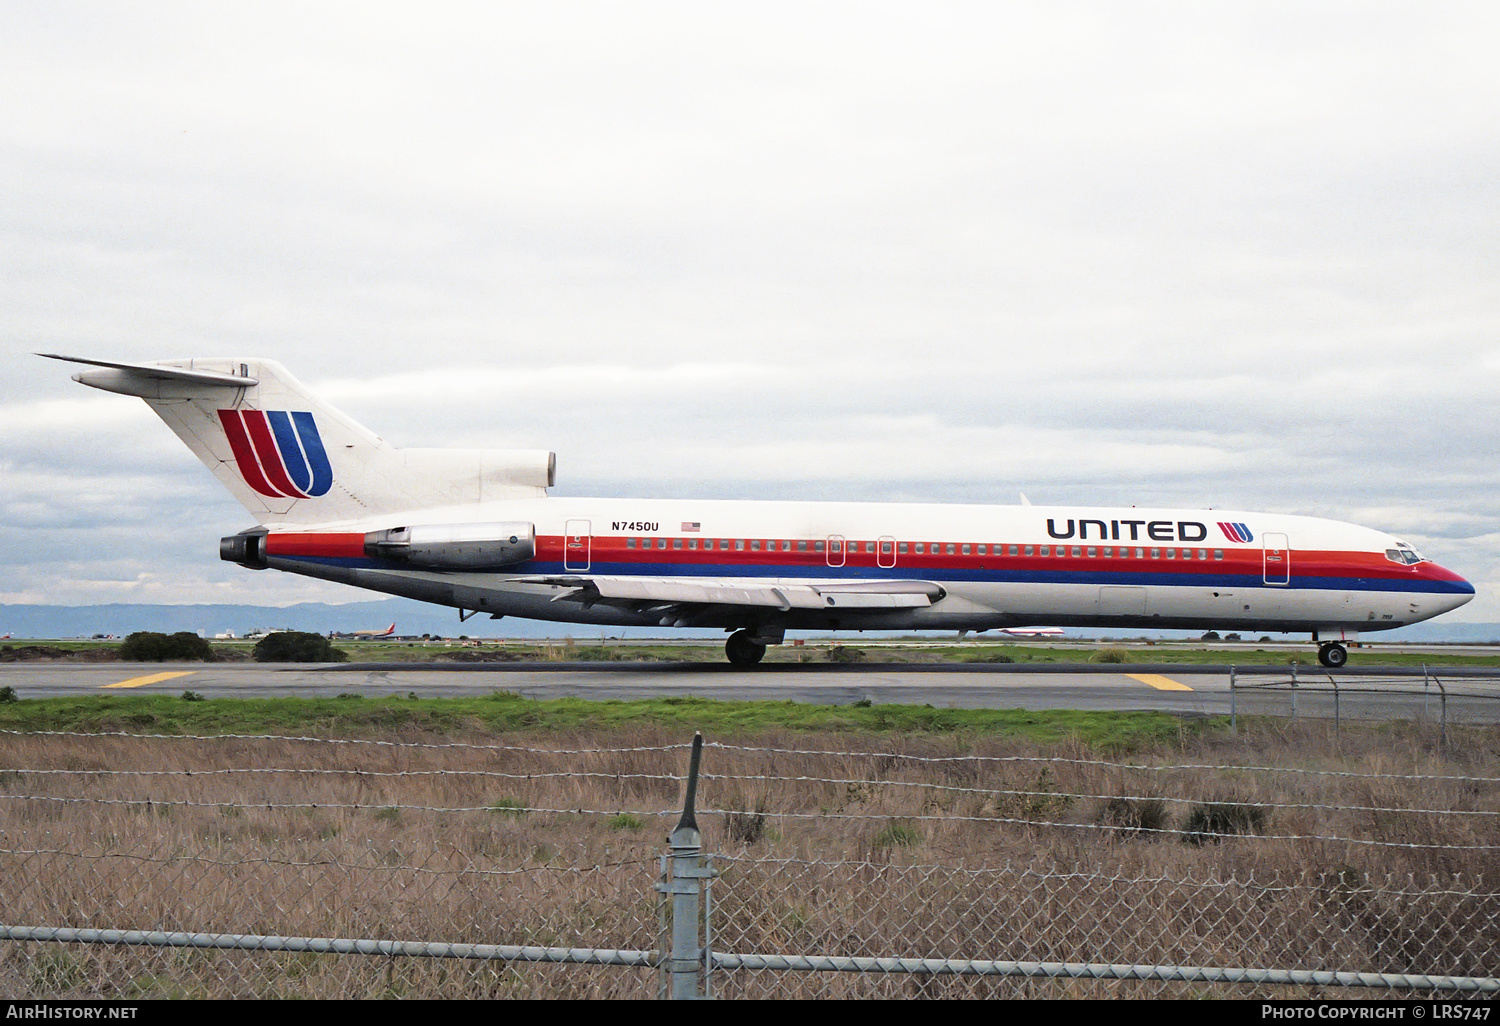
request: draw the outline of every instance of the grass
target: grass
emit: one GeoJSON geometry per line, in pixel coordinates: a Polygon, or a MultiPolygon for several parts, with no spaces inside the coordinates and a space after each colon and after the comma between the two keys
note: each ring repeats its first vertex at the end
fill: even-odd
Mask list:
{"type": "Polygon", "coordinates": [[[1022,739],[1039,743],[1075,741],[1105,750],[1126,751],[1225,729],[1223,719],[1207,718],[1186,721],[1162,712],[1095,712],[1064,710],[953,709],[863,702],[840,706],[790,702],[725,701],[698,697],[600,701],[571,698],[532,700],[503,691],[486,696],[413,700],[403,696],[361,699],[356,695],[332,698],[218,699],[185,702],[179,697],[117,694],[23,700],[0,705],[0,730],[156,733],[182,735],[259,734],[358,736],[382,732],[445,734],[461,731],[560,733],[649,727],[724,735],[749,731],[836,732],[867,734],[925,734],[1022,739]]]}

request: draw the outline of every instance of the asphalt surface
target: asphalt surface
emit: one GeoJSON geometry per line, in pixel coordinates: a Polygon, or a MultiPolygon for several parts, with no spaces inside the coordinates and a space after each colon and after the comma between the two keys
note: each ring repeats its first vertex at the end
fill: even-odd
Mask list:
{"type": "Polygon", "coordinates": [[[1446,709],[1449,721],[1500,722],[1500,671],[1449,671],[1433,667],[1425,681],[1421,670],[1364,668],[1342,671],[1334,678],[1301,668],[1294,698],[1285,667],[1237,669],[1232,693],[1229,667],[1174,664],[1048,664],[1043,667],[1021,664],[767,664],[746,671],[720,663],[547,663],[290,665],[232,664],[118,664],[21,663],[0,665],[0,686],[10,686],[21,699],[91,694],[180,694],[190,690],[207,698],[330,697],[353,692],[370,698],[414,694],[420,697],[472,696],[507,690],[529,698],[638,699],[686,696],[726,699],[791,701],[834,705],[858,703],[931,705],[937,707],[1164,711],[1188,716],[1238,713],[1290,714],[1348,717],[1352,719],[1435,718],[1446,709]]]}

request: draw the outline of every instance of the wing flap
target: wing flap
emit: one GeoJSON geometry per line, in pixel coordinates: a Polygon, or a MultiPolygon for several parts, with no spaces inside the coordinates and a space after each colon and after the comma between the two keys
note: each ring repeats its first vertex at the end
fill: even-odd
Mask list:
{"type": "Polygon", "coordinates": [[[592,603],[602,601],[663,603],[677,605],[724,605],[769,608],[785,612],[794,609],[891,609],[928,607],[946,593],[937,583],[918,581],[839,581],[815,582],[756,581],[678,578],[595,576],[576,576],[518,578],[514,583],[534,583],[569,589],[558,594],[554,600],[592,603]]]}

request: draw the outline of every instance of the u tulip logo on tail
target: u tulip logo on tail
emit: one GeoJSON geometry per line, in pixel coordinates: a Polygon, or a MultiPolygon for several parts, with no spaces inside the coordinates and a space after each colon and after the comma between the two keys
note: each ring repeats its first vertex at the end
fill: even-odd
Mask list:
{"type": "Polygon", "coordinates": [[[268,497],[310,498],[324,495],[329,491],[333,478],[332,469],[312,414],[303,412],[219,409],[218,415],[241,473],[252,489],[268,497]]]}

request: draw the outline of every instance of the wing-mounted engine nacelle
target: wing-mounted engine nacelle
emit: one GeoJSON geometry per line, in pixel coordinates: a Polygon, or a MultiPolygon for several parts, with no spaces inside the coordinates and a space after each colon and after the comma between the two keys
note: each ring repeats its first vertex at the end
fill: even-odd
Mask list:
{"type": "Polygon", "coordinates": [[[466,570],[500,567],[521,563],[534,558],[536,553],[535,526],[526,522],[437,525],[421,525],[367,533],[365,537],[365,552],[369,557],[404,563],[414,567],[437,569],[466,570]]]}

